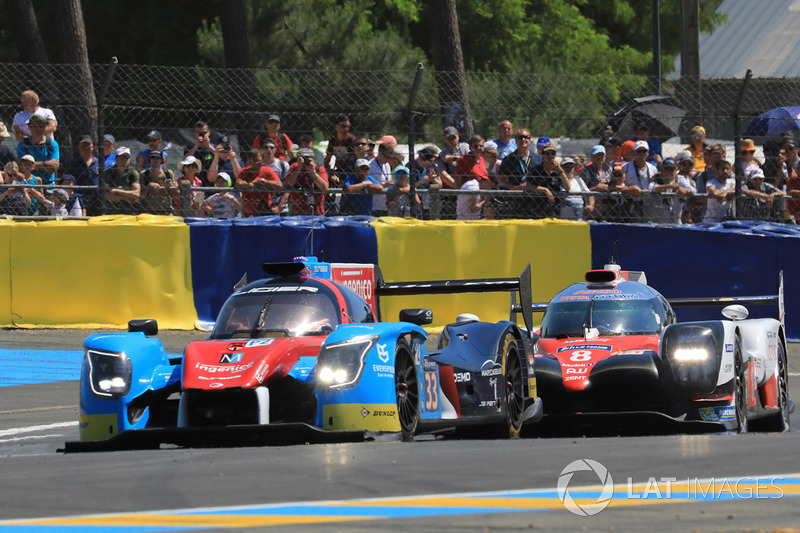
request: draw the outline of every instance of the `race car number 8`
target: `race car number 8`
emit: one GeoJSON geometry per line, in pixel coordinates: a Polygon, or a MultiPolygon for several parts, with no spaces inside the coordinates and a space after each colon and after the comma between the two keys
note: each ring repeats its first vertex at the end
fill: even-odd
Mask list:
{"type": "Polygon", "coordinates": [[[587,361],[591,359],[591,352],[587,350],[576,350],[571,354],[570,360],[576,362],[583,362],[587,361]]]}
{"type": "Polygon", "coordinates": [[[438,378],[436,372],[424,372],[425,390],[425,411],[438,411],[439,407],[438,384],[438,378]]]}

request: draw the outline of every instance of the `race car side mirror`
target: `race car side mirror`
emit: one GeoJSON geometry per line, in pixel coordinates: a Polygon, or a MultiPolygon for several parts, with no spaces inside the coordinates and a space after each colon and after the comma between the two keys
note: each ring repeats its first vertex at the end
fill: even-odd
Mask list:
{"type": "Polygon", "coordinates": [[[419,326],[432,323],[433,319],[433,315],[431,310],[426,308],[416,308],[414,309],[404,309],[400,311],[399,318],[400,322],[407,322],[415,324],[419,326]]]}
{"type": "Polygon", "coordinates": [[[128,332],[141,332],[150,337],[158,334],[158,327],[157,320],[153,319],[135,319],[128,322],[128,332]]]}
{"type": "Polygon", "coordinates": [[[741,320],[745,319],[749,316],[749,312],[745,306],[739,305],[730,305],[723,308],[722,313],[723,316],[731,320],[741,320]]]}

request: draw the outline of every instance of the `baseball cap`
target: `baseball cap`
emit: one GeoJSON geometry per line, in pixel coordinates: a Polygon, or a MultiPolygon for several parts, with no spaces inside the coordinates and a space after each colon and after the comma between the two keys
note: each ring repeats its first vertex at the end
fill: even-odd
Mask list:
{"type": "Polygon", "coordinates": [[[396,146],[398,144],[396,139],[394,136],[390,135],[384,135],[380,140],[376,141],[376,145],[384,144],[388,144],[392,146],[396,146]]]}
{"type": "Polygon", "coordinates": [[[93,143],[93,139],[89,136],[87,135],[83,135],[79,140],[79,145],[84,143],[91,144],[93,143]]]}
{"type": "Polygon", "coordinates": [[[68,181],[76,182],[76,179],[74,175],[70,174],[64,174],[61,178],[61,182],[68,181]]]}
{"type": "Polygon", "coordinates": [[[232,180],[229,174],[225,172],[219,172],[214,180],[223,179],[225,180],[228,187],[232,187],[232,180]]]}
{"type": "Polygon", "coordinates": [[[186,158],[181,161],[181,165],[192,165],[198,162],[197,158],[193,156],[187,156],[186,158]]]}
{"type": "Polygon", "coordinates": [[[146,139],[162,139],[162,137],[161,133],[157,130],[152,130],[147,134],[146,139]]]}
{"type": "Polygon", "coordinates": [[[109,134],[105,134],[104,136],[103,134],[103,141],[108,141],[112,144],[115,144],[115,140],[114,136],[109,134]]]}
{"type": "Polygon", "coordinates": [[[538,138],[536,145],[539,146],[546,146],[546,145],[551,143],[550,137],[542,136],[538,138]]]}
{"type": "Polygon", "coordinates": [[[591,155],[596,155],[597,153],[601,153],[605,154],[606,150],[604,146],[602,145],[596,145],[592,148],[591,153],[591,155]]]}
{"type": "Polygon", "coordinates": [[[314,151],[308,148],[302,148],[298,151],[297,156],[299,157],[310,158],[314,158],[314,151]]]}
{"type": "Polygon", "coordinates": [[[423,159],[428,160],[430,160],[434,158],[437,154],[436,150],[432,147],[428,146],[416,152],[420,155],[423,156],[423,159]]]}
{"type": "Polygon", "coordinates": [[[68,200],[68,196],[66,192],[62,189],[54,189],[52,192],[53,195],[58,197],[62,202],[66,202],[68,200]]]}
{"type": "Polygon", "coordinates": [[[281,119],[279,115],[276,114],[272,114],[268,116],[267,121],[274,121],[281,122],[281,119]]]}
{"type": "Polygon", "coordinates": [[[687,150],[684,150],[677,153],[677,160],[679,163],[688,160],[692,160],[693,162],[693,157],[691,153],[687,150]]]}
{"type": "Polygon", "coordinates": [[[0,137],[6,138],[10,137],[10,135],[7,128],[5,124],[1,119],[0,121],[0,137]]]}
{"type": "Polygon", "coordinates": [[[127,155],[130,156],[131,152],[129,148],[122,146],[116,150],[116,154],[118,157],[123,155],[127,155]]]}
{"type": "Polygon", "coordinates": [[[165,155],[161,152],[156,150],[152,150],[148,155],[148,159],[153,159],[157,158],[163,160],[165,155]]]}
{"type": "Polygon", "coordinates": [[[748,177],[750,179],[764,179],[765,175],[762,169],[758,168],[749,172],[748,177]]]}
{"type": "Polygon", "coordinates": [[[411,174],[409,168],[403,165],[398,165],[400,166],[395,167],[392,172],[392,175],[396,177],[407,177],[411,174]]]}
{"type": "Polygon", "coordinates": [[[704,127],[699,125],[696,125],[698,126],[694,126],[691,130],[691,134],[692,133],[698,132],[704,135],[706,134],[706,131],[704,127]]]}
{"type": "Polygon", "coordinates": [[[455,127],[451,126],[447,126],[449,127],[444,128],[444,136],[446,137],[455,135],[455,137],[459,135],[458,131],[455,127]]]}
{"type": "Polygon", "coordinates": [[[36,114],[32,114],[29,118],[26,125],[41,126],[47,126],[47,120],[42,115],[36,114]]]}
{"type": "Polygon", "coordinates": [[[648,151],[649,151],[649,144],[646,142],[648,141],[640,140],[636,142],[634,146],[634,150],[639,151],[637,150],[644,149],[648,151]]]}
{"type": "Polygon", "coordinates": [[[358,169],[365,166],[369,167],[370,165],[370,161],[362,158],[363,159],[357,159],[355,162],[354,168],[358,169]]]}
{"type": "Polygon", "coordinates": [[[713,153],[715,152],[720,154],[725,152],[726,151],[725,147],[721,144],[718,144],[714,145],[711,151],[713,153]]]}
{"type": "Polygon", "coordinates": [[[622,173],[625,162],[619,161],[621,162],[616,162],[614,163],[612,173],[622,173]]]}
{"type": "Polygon", "coordinates": [[[22,160],[27,161],[33,163],[35,163],[36,162],[33,156],[29,154],[27,154],[20,157],[21,162],[22,160]]]}
{"type": "Polygon", "coordinates": [[[671,167],[675,168],[676,167],[676,163],[674,159],[672,158],[667,158],[662,162],[662,166],[665,167],[671,167]]]}
{"type": "Polygon", "coordinates": [[[493,141],[486,141],[484,146],[484,150],[487,151],[492,151],[497,152],[498,150],[497,144],[493,141]]]}
{"type": "Polygon", "coordinates": [[[561,166],[574,166],[575,162],[573,158],[571,157],[563,157],[561,160],[561,166]]]}

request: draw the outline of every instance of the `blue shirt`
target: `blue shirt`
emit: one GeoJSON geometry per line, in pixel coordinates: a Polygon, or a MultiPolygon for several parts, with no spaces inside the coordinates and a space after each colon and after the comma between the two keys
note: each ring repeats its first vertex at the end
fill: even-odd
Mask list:
{"type": "Polygon", "coordinates": [[[70,174],[74,176],[76,180],[76,185],[85,186],[97,186],[99,182],[99,166],[97,158],[93,156],[92,164],[87,166],[85,162],[81,157],[77,157],[68,163],[65,169],[65,174],[70,174]]]}
{"type": "Polygon", "coordinates": [[[503,159],[509,154],[517,150],[516,140],[512,137],[508,144],[504,144],[499,138],[492,140],[497,146],[499,156],[499,160],[503,159]]]}
{"type": "MultiPolygon", "coordinates": [[[[19,142],[17,146],[17,157],[18,159],[25,155],[29,155],[33,156],[36,162],[41,162],[53,159],[59,161],[60,157],[58,141],[52,140],[45,140],[44,144],[32,144],[28,138],[19,142]]],[[[41,178],[44,184],[54,184],[55,178],[55,172],[50,173],[43,171],[34,171],[33,175],[41,178]]]]}
{"type": "MultiPolygon", "coordinates": [[[[371,215],[374,195],[361,193],[345,193],[342,199],[350,204],[358,215],[371,215]]],[[[351,175],[346,178],[344,184],[346,186],[361,183],[361,180],[355,175],[351,175]]],[[[374,178],[370,176],[367,176],[364,181],[370,182],[379,185],[381,184],[374,178]]]]}

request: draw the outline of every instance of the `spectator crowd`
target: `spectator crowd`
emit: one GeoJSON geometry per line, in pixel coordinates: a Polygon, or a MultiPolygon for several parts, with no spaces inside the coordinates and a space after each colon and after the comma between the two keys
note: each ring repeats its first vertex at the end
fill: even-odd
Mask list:
{"type": "Polygon", "coordinates": [[[741,140],[740,156],[731,164],[724,144],[709,145],[703,126],[692,127],[690,143],[673,157],[664,157],[659,141],[651,137],[647,121],[637,124],[632,138],[621,138],[610,124],[588,153],[560,153],[548,136],[534,137],[527,128],[516,128],[509,119],[498,123],[496,137],[475,135],[465,140],[454,126],[445,127],[439,144],[427,143],[406,161],[394,136],[387,134],[376,140],[353,133],[349,116],[342,114],[334,121],[324,154],[315,148],[315,138],[304,134],[294,141],[281,130],[281,116],[271,113],[245,153],[239,155],[227,138],[200,120],[193,127],[193,142],[186,146],[176,172],[167,168],[167,154],[161,133],[155,129],[143,136],[147,148],[135,154],[107,133],[98,152],[91,134],[79,138],[76,157],[63,157],[55,136],[59,124],[52,110],[39,106],[39,95],[28,89],[21,94],[21,110],[13,119],[11,133],[0,120],[0,138],[15,137],[16,151],[0,144],[3,186],[0,190],[0,215],[82,216],[147,213],[191,217],[237,218],[270,215],[352,215],[458,219],[545,218],[681,224],[720,221],[733,218],[795,223],[800,217],[799,145],[791,135],[763,144],[764,162],[756,158],[757,145],[750,139],[741,140]]]}

